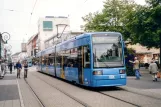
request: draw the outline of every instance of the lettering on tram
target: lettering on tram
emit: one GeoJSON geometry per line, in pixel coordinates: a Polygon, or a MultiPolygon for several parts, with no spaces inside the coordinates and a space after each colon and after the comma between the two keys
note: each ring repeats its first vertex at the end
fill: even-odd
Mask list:
{"type": "Polygon", "coordinates": [[[96,33],[89,33],[80,35],[70,39],[55,46],[53,46],[38,53],[37,56],[39,59],[38,70],[41,72],[47,73],[56,77],[60,78],[79,84],[91,87],[117,86],[127,85],[126,84],[126,76],[124,59],[123,44],[122,36],[120,33],[114,32],[98,32],[96,33]]]}

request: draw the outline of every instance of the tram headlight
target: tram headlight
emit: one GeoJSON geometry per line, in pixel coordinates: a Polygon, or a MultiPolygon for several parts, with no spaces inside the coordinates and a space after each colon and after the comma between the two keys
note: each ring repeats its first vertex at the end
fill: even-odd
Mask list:
{"type": "Polygon", "coordinates": [[[93,71],[93,75],[103,75],[103,71],[99,70],[97,71],[93,71]]]}
{"type": "Polygon", "coordinates": [[[125,74],[125,70],[123,69],[118,72],[121,74],[125,74]]]}

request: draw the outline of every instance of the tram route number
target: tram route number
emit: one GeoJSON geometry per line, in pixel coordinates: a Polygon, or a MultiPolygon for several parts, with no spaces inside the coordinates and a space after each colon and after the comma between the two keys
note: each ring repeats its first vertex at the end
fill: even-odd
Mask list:
{"type": "Polygon", "coordinates": [[[109,75],[109,79],[114,79],[116,77],[113,75],[109,75]]]}

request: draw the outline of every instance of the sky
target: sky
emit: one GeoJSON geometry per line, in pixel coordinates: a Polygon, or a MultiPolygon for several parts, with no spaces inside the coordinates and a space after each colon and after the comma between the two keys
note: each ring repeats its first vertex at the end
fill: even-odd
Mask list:
{"type": "MultiPolygon", "coordinates": [[[[23,42],[27,42],[28,39],[33,35],[37,33],[37,24],[38,20],[40,17],[51,16],[69,16],[70,20],[70,24],[71,30],[78,30],[80,29],[80,25],[84,25],[82,18],[80,17],[84,16],[90,12],[100,11],[103,7],[103,1],[106,1],[104,0],[0,0],[0,32],[6,32],[10,33],[11,38],[8,42],[8,44],[12,46],[12,50],[11,48],[12,54],[22,51],[21,50],[21,43],[23,42]],[[31,12],[33,11],[32,18],[31,16],[31,12]],[[36,1],[36,5],[34,7],[34,5],[36,1]]],[[[139,4],[145,4],[145,0],[134,0],[139,4]]]]}

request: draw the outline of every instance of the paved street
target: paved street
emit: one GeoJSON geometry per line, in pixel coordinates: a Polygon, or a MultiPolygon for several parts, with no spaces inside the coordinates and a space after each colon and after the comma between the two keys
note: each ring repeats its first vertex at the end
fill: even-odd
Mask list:
{"type": "Polygon", "coordinates": [[[71,1],[63,0],[0,0],[0,73],[0,107],[161,107],[161,75],[161,69],[158,74],[158,68],[161,68],[161,4],[161,0],[69,0],[71,1]],[[154,73],[150,75],[149,71],[154,73]],[[157,77],[153,74],[157,73],[157,77]]]}
{"type": "Polygon", "coordinates": [[[143,68],[141,68],[140,71],[141,71],[141,75],[142,75],[140,80],[135,80],[135,77],[128,77],[127,80],[127,85],[128,87],[140,89],[146,91],[157,93],[161,94],[161,79],[157,79],[159,80],[157,82],[153,82],[152,79],[151,73],[150,75],[149,72],[147,69],[143,68]]]}
{"type": "MultiPolygon", "coordinates": [[[[134,90],[137,92],[133,93],[133,89],[132,91],[129,86],[125,86],[129,88],[129,92],[128,92],[125,90],[118,90],[118,91],[114,89],[115,90],[104,89],[106,90],[99,92],[101,93],[94,92],[91,90],[80,87],[73,85],[70,84],[51,77],[37,72],[34,72],[34,69],[31,70],[33,70],[32,74],[30,71],[30,79],[28,78],[27,80],[31,85],[37,94],[47,107],[49,107],[46,105],[53,105],[58,106],[60,103],[58,99],[62,97],[56,97],[54,91],[55,93],[57,89],[59,89],[66,94],[72,96],[72,98],[74,98],[92,107],[109,107],[107,106],[114,107],[122,107],[120,106],[126,107],[133,106],[137,106],[148,107],[146,106],[152,107],[150,106],[156,107],[160,107],[161,101],[160,103],[161,98],[157,98],[159,97],[154,95],[152,96],[147,96],[146,93],[149,93],[149,91],[148,91],[145,93],[144,92],[139,90],[134,90]],[[46,99],[48,98],[52,98],[52,96],[55,102],[50,102],[46,99]],[[42,95],[40,90],[48,90],[49,91],[44,91],[44,93],[42,95]],[[39,81],[39,84],[36,84],[35,86],[36,81],[39,81]],[[50,92],[49,89],[52,88],[53,92],[52,91],[50,92]],[[46,88],[47,89],[43,89],[43,87],[42,86],[46,87],[46,88]],[[53,93],[54,94],[48,94],[48,92],[53,93]],[[51,88],[47,88],[49,85],[50,87],[51,88]],[[45,84],[43,85],[41,86],[40,84],[45,84]],[[58,98],[56,100],[55,97],[58,98]],[[103,95],[101,94],[102,92],[103,94],[103,95]],[[141,91],[141,95],[140,93],[141,91]]],[[[69,99],[64,99],[62,103],[61,102],[62,107],[66,102],[66,100],[68,101],[69,99]]],[[[127,80],[134,80],[134,78],[130,78],[127,80]]],[[[128,81],[130,82],[128,84],[132,82],[128,81]]]]}
{"type": "Polygon", "coordinates": [[[127,83],[127,86],[135,88],[144,89],[161,89],[161,79],[157,79],[159,80],[157,82],[153,82],[152,79],[152,78],[151,74],[147,73],[143,73],[145,74],[142,74],[142,76],[140,80],[135,80],[135,76],[134,78],[130,78],[129,76],[127,83]]]}
{"type": "Polygon", "coordinates": [[[26,83],[25,83],[23,78],[21,75],[21,79],[16,79],[16,69],[11,75],[8,70],[3,79],[0,79],[0,107],[41,107],[41,106],[30,89],[26,83]]]}
{"type": "Polygon", "coordinates": [[[161,94],[161,89],[160,87],[161,81],[156,82],[152,82],[151,77],[151,75],[143,71],[140,72],[142,72],[142,76],[140,80],[135,80],[135,77],[128,77],[127,82],[127,86],[123,87],[120,87],[123,89],[119,90],[115,89],[108,89],[93,91],[95,90],[88,89],[74,85],[41,73],[37,72],[35,67],[30,67],[29,70],[29,75],[25,82],[24,78],[23,77],[23,72],[21,72],[21,79],[16,79],[16,71],[14,71],[12,75],[7,72],[7,73],[4,78],[0,80],[0,107],[41,107],[42,105],[45,107],[80,107],[84,106],[97,107],[133,107],[137,106],[146,107],[160,107],[161,103],[161,97],[160,92],[161,94]],[[152,93],[154,94],[149,94],[152,93]]]}

